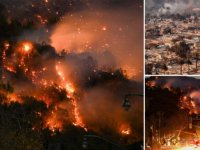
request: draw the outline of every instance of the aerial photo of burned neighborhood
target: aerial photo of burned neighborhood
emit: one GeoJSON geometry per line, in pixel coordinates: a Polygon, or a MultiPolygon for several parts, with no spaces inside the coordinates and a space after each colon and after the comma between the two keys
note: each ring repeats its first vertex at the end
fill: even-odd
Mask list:
{"type": "Polygon", "coordinates": [[[159,75],[168,74],[175,74],[179,75],[184,74],[200,74],[200,0],[146,0],[145,25],[145,47],[146,51],[145,56],[145,70],[146,74],[161,74],[159,75]]]}

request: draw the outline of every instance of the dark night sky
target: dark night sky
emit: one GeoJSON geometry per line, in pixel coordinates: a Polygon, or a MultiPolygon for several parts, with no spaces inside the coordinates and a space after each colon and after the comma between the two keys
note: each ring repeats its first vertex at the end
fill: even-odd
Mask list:
{"type": "Polygon", "coordinates": [[[0,3],[6,6],[7,11],[13,16],[21,18],[25,17],[33,17],[29,15],[35,15],[39,14],[47,17],[49,15],[54,16],[61,16],[68,12],[74,12],[79,11],[83,9],[95,10],[97,8],[111,9],[132,7],[132,9],[137,9],[141,14],[142,12],[140,5],[141,6],[143,2],[141,1],[143,0],[0,0],[0,3]]]}

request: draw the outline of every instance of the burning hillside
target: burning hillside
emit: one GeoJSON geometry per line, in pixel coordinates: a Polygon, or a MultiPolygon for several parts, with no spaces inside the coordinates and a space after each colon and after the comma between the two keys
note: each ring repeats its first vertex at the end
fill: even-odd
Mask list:
{"type": "MultiPolygon", "coordinates": [[[[14,102],[25,103],[21,97],[28,96],[33,97],[39,101],[44,102],[49,111],[46,115],[40,114],[43,118],[44,127],[47,127],[53,131],[57,130],[62,131],[65,122],[78,126],[86,130],[91,129],[98,130],[96,125],[94,126],[88,124],[94,124],[91,122],[96,122],[96,118],[100,119],[98,109],[101,109],[101,115],[109,109],[108,107],[112,107],[116,114],[107,114],[101,119],[105,119],[108,117],[112,117],[117,124],[116,129],[120,129],[120,126],[124,124],[131,123],[127,117],[126,114],[121,106],[123,100],[123,96],[127,93],[137,92],[141,90],[138,86],[138,83],[129,80],[126,75],[125,70],[115,69],[112,68],[103,70],[99,69],[95,60],[91,57],[89,53],[82,53],[78,54],[72,53],[68,53],[56,54],[53,47],[46,45],[40,45],[29,42],[22,42],[18,43],[10,43],[10,48],[3,49],[2,83],[10,83],[14,88],[12,93],[8,94],[2,90],[1,94],[8,98],[2,102],[7,104],[14,102]],[[86,116],[90,114],[90,119],[86,116]],[[99,108],[95,108],[98,104],[99,108]],[[114,115],[118,115],[117,119],[114,115]],[[99,105],[103,104],[102,108],[99,105]],[[62,110],[65,114],[61,113],[62,110]],[[115,94],[116,91],[119,94],[115,94]],[[86,123],[88,119],[89,123],[86,123]]],[[[137,103],[142,106],[142,103],[138,102],[137,103]]],[[[109,121],[107,125],[109,126],[109,121]]]]}
{"type": "Polygon", "coordinates": [[[160,87],[164,89],[168,89],[170,91],[181,94],[180,101],[180,108],[184,109],[184,108],[188,109],[193,115],[193,113],[197,114],[197,112],[199,112],[198,107],[199,103],[197,98],[199,93],[200,86],[199,85],[199,80],[194,78],[180,77],[179,78],[175,77],[156,77],[156,78],[147,82],[146,83],[147,86],[152,87],[160,87]]]}
{"type": "MultiPolygon", "coordinates": [[[[128,0],[123,2],[114,2],[107,0],[105,2],[83,1],[78,2],[69,0],[64,8],[64,1],[60,0],[56,3],[50,0],[44,1],[24,1],[22,0],[9,6],[11,1],[1,1],[0,9],[0,27],[5,30],[0,30],[0,74],[1,78],[0,83],[0,112],[2,109],[2,115],[9,113],[11,125],[13,124],[13,118],[17,120],[17,125],[11,128],[17,129],[15,137],[23,130],[28,130],[24,134],[30,133],[30,140],[35,137],[39,136],[38,141],[42,138],[43,143],[47,147],[58,139],[69,139],[60,136],[67,136],[72,130],[76,130],[74,135],[76,139],[80,140],[80,135],[88,133],[94,133],[111,139],[119,143],[127,145],[132,144],[143,139],[143,105],[142,98],[134,98],[132,102],[132,106],[129,112],[126,112],[122,106],[126,94],[135,93],[142,93],[142,43],[142,2],[133,2],[128,0]],[[132,26],[139,29],[136,31],[132,30],[132,26]],[[132,14],[133,7],[136,11],[132,14]],[[20,13],[16,16],[15,11],[20,13]],[[131,41],[135,40],[136,44],[131,41]]],[[[4,124],[2,119],[0,122],[9,131],[4,124]]],[[[6,139],[8,143],[12,140],[6,139]]]]}
{"type": "Polygon", "coordinates": [[[163,148],[164,149],[183,149],[189,147],[192,149],[198,148],[199,147],[198,143],[199,139],[199,119],[198,117],[200,112],[199,109],[199,88],[200,90],[199,82],[200,82],[198,77],[177,77],[151,77],[146,79],[146,116],[147,120],[146,131],[147,145],[151,145],[155,149],[163,148]]]}

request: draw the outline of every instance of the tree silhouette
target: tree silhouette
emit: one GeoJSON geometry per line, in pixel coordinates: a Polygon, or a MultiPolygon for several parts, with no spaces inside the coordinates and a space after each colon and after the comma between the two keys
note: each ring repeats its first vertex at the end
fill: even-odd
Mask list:
{"type": "Polygon", "coordinates": [[[190,59],[187,59],[188,70],[188,74],[190,70],[190,65],[192,65],[192,63],[190,59]]]}
{"type": "Polygon", "coordinates": [[[185,63],[183,59],[181,59],[179,60],[180,68],[180,74],[182,74],[183,68],[183,64],[185,63]]]}
{"type": "Polygon", "coordinates": [[[153,66],[153,64],[146,64],[145,67],[145,73],[148,74],[152,74],[153,66]]]}
{"type": "Polygon", "coordinates": [[[172,50],[176,52],[175,53],[180,57],[183,58],[187,58],[187,57],[190,53],[191,51],[189,46],[188,43],[187,45],[185,41],[181,41],[181,42],[173,47],[172,50]]]}
{"type": "Polygon", "coordinates": [[[195,53],[194,60],[195,58],[195,65],[197,71],[198,69],[198,62],[200,58],[199,57],[199,53],[195,53]]]}
{"type": "Polygon", "coordinates": [[[157,75],[159,73],[159,69],[161,69],[165,71],[169,70],[168,69],[167,65],[165,63],[161,62],[155,64],[155,70],[157,75]]]}

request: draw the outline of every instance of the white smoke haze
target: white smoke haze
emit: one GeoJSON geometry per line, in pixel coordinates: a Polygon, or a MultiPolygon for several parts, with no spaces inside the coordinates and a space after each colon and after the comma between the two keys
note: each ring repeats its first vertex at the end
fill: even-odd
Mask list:
{"type": "Polygon", "coordinates": [[[147,0],[146,3],[146,13],[150,13],[150,12],[154,14],[155,15],[174,14],[182,14],[193,13],[197,13],[200,6],[200,1],[198,0],[147,0]]]}

